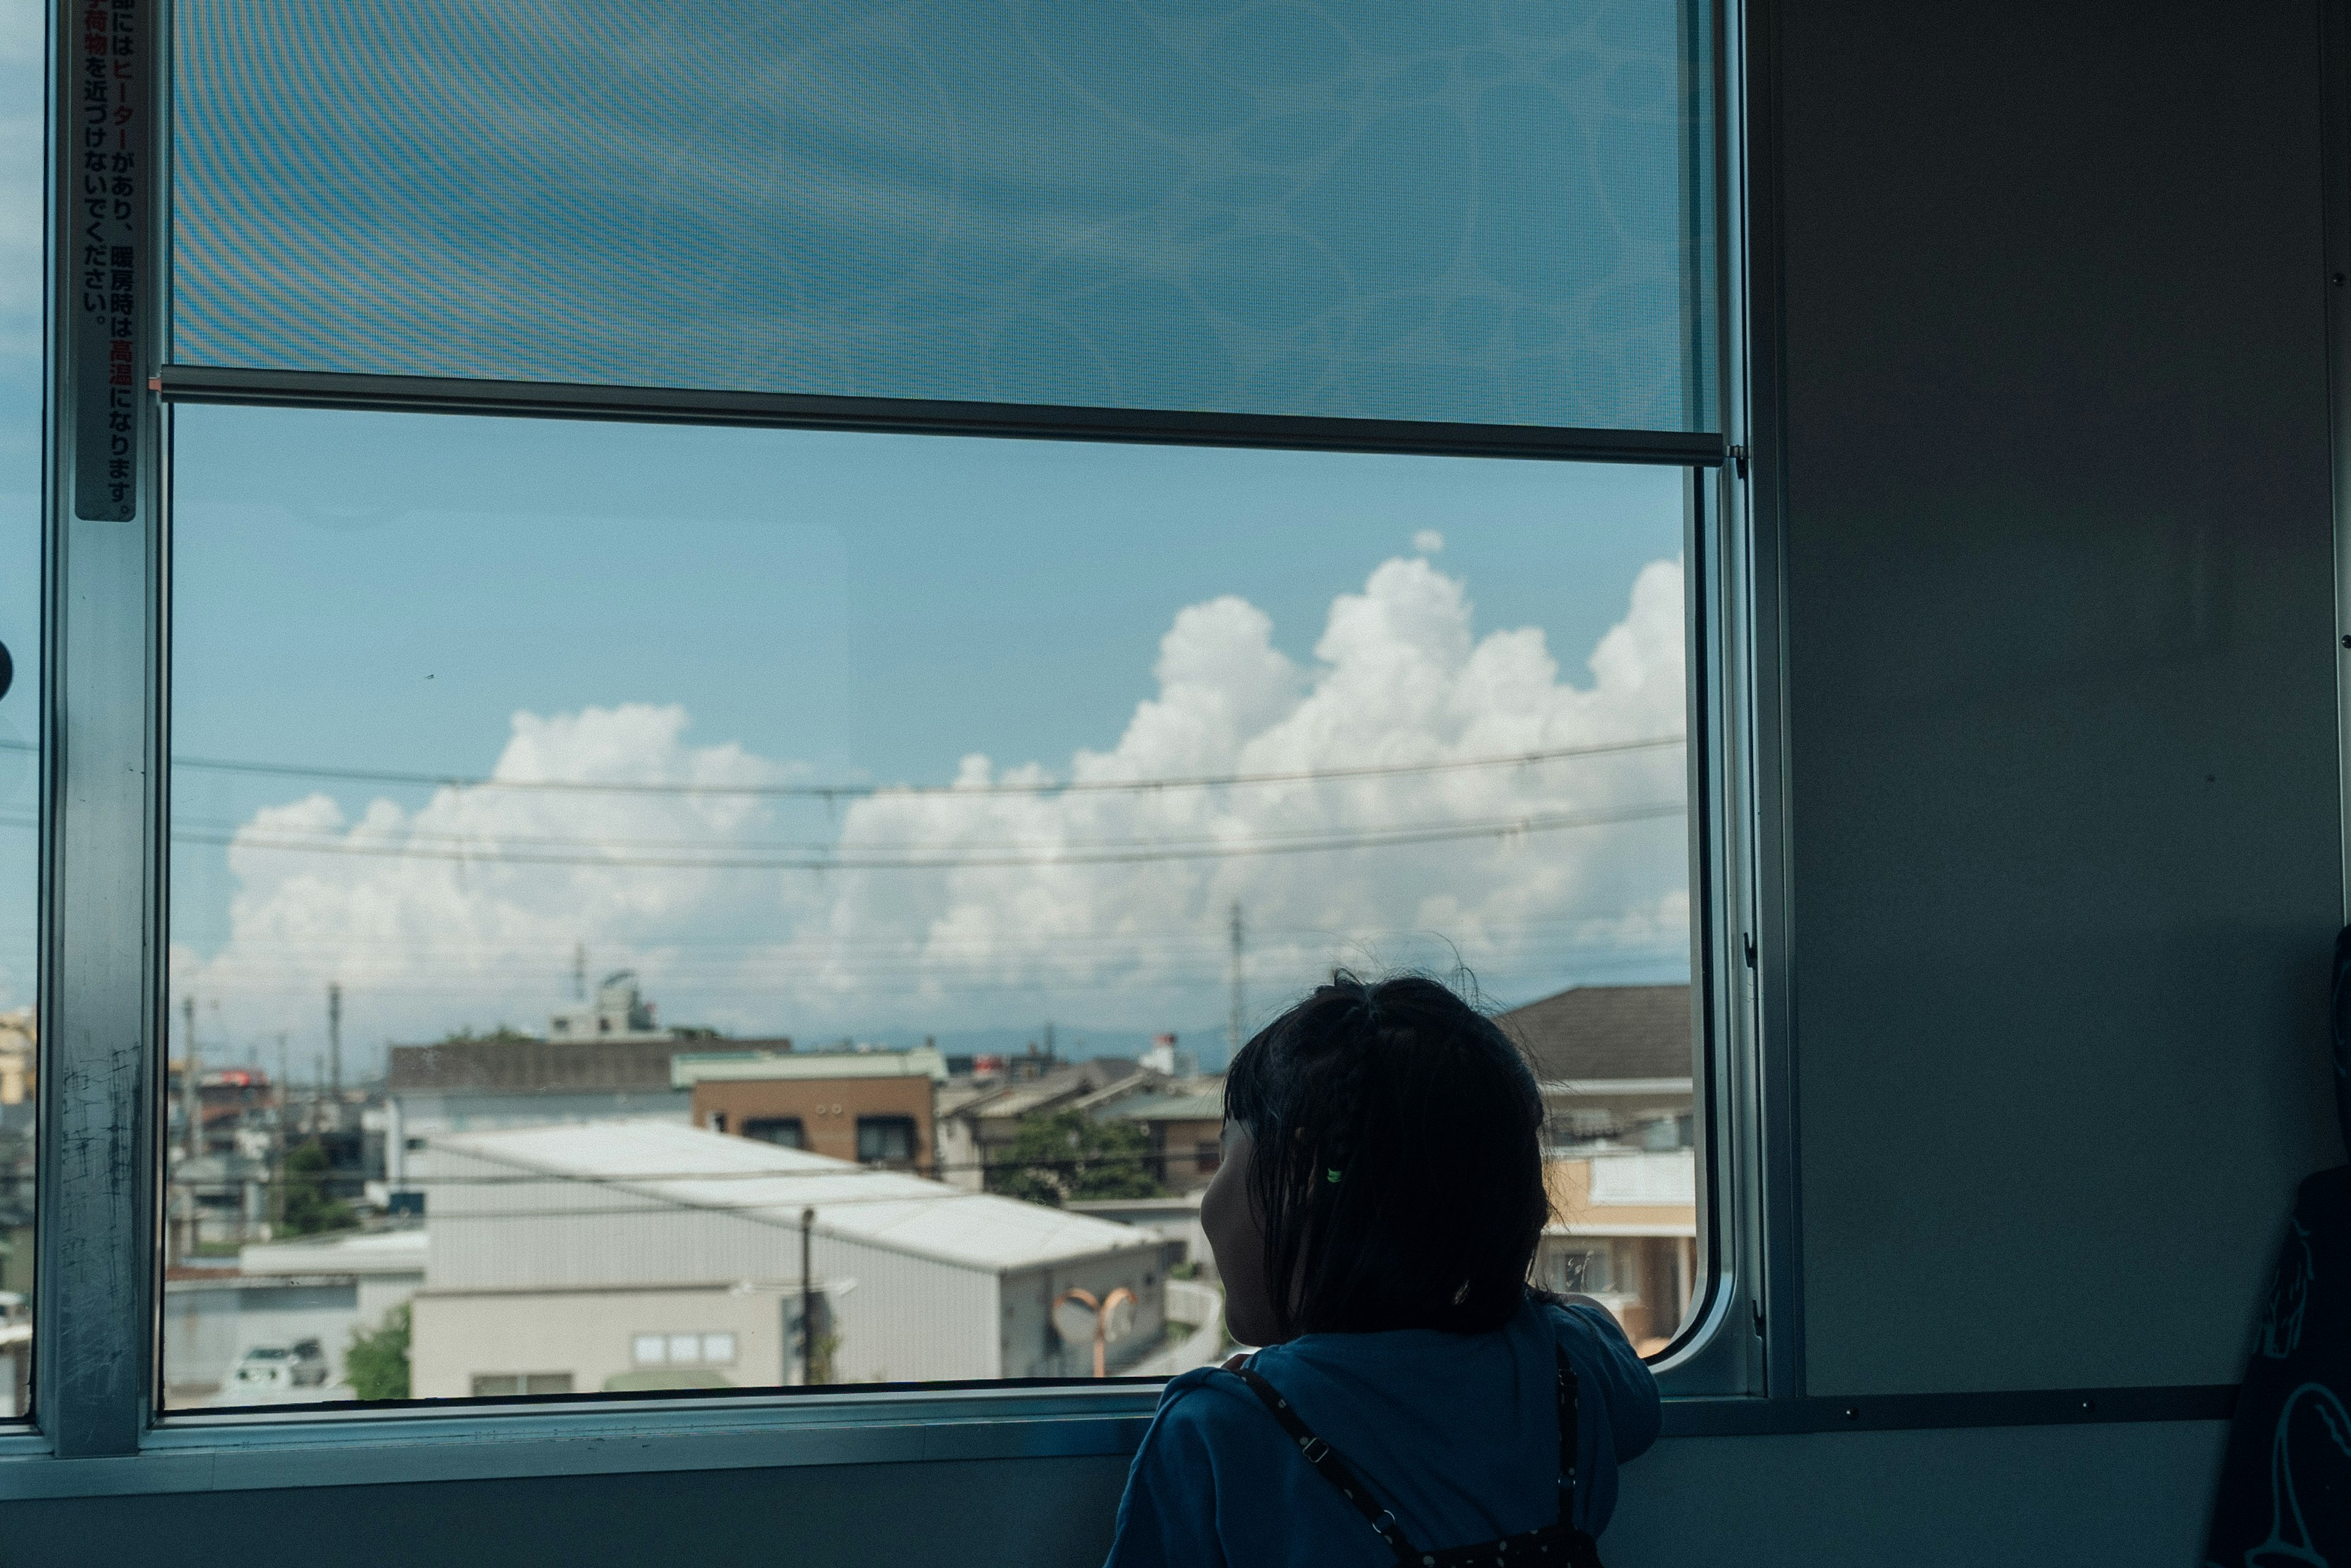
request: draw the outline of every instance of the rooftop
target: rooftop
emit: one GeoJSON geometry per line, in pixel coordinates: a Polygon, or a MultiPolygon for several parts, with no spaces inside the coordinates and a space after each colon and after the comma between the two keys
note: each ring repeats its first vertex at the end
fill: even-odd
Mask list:
{"type": "Polygon", "coordinates": [[[1215,1088],[1186,1092],[1140,1096],[1108,1112],[1111,1118],[1143,1121],[1218,1121],[1224,1116],[1225,1095],[1221,1084],[1215,1088]]]}
{"type": "MultiPolygon", "coordinates": [[[[1007,1271],[1163,1244],[1159,1237],[1127,1226],[801,1151],[664,1122],[628,1120],[434,1137],[434,1147],[515,1169],[597,1183],[684,1208],[720,1209],[798,1230],[803,1208],[816,1209],[815,1232],[977,1269],[1007,1271]]],[[[448,1218],[465,1218],[453,1205],[448,1218]]]]}
{"type": "Polygon", "coordinates": [[[1079,1102],[1081,1098],[1122,1084],[1144,1070],[1132,1061],[1115,1058],[1094,1059],[1060,1068],[1037,1080],[1013,1082],[990,1088],[987,1092],[957,1102],[956,1109],[984,1119],[1018,1118],[1037,1113],[1056,1110],[1079,1102]]]}
{"type": "Polygon", "coordinates": [[[1689,985],[1580,986],[1499,1015],[1495,1021],[1533,1058],[1537,1077],[1547,1082],[1572,1081],[1580,1083],[1629,1080],[1689,1080],[1693,1071],[1693,1027],[1689,985]]]}
{"type": "Polygon", "coordinates": [[[418,1228],[314,1237],[245,1246],[239,1252],[236,1270],[244,1275],[340,1275],[423,1273],[426,1263],[427,1232],[418,1228]]]}
{"type": "Polygon", "coordinates": [[[775,1051],[750,1050],[681,1052],[670,1060],[670,1083],[682,1090],[705,1082],[841,1080],[926,1076],[943,1085],[948,1078],[945,1057],[933,1047],[916,1047],[902,1051],[775,1051]]]}
{"type": "MultiPolygon", "coordinates": [[[[714,1042],[705,1037],[656,1040],[486,1040],[391,1047],[387,1084],[388,1092],[671,1092],[671,1061],[679,1054],[711,1054],[714,1042]]],[[[789,1049],[787,1039],[761,1039],[722,1042],[732,1051],[748,1053],[789,1049]]]]}

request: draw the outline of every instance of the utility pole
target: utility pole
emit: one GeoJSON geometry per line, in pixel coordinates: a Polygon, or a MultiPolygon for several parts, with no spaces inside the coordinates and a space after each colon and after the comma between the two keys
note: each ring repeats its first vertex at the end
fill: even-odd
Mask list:
{"type": "Polygon", "coordinates": [[[342,994],[339,982],[329,982],[328,988],[329,1045],[329,1087],[336,1110],[336,1124],[340,1130],[341,1094],[341,1065],[340,1031],[342,994]]]}
{"type": "Polygon", "coordinates": [[[1242,904],[1236,899],[1230,905],[1229,930],[1230,952],[1230,1006],[1228,1031],[1228,1069],[1241,1049],[1244,1014],[1244,985],[1245,936],[1242,904]]]}
{"type": "Polygon", "coordinates": [[[201,1067],[197,1042],[195,999],[192,991],[183,997],[183,1082],[184,1135],[181,1179],[173,1184],[174,1195],[183,1208],[184,1227],[181,1255],[183,1261],[195,1254],[200,1239],[195,1187],[198,1174],[193,1163],[204,1154],[201,1095],[201,1067]]]}
{"type": "Polygon", "coordinates": [[[575,1002],[584,1002],[587,998],[586,977],[587,967],[587,955],[584,942],[575,943],[572,970],[572,988],[575,1002]]]}
{"type": "Polygon", "coordinates": [[[807,1207],[801,1214],[801,1355],[803,1366],[803,1385],[814,1385],[814,1332],[811,1260],[812,1254],[811,1239],[815,1210],[807,1207]]]}
{"type": "Polygon", "coordinates": [[[183,1148],[185,1158],[193,1159],[203,1153],[200,1088],[200,1066],[197,1043],[195,998],[189,992],[183,999],[183,1084],[184,1135],[183,1148]]]}
{"type": "Polygon", "coordinates": [[[274,1238],[279,1235],[284,1224],[285,1173],[290,1130],[290,1071],[287,1032],[280,1031],[277,1035],[279,1072],[277,1086],[277,1107],[274,1157],[272,1175],[271,1233],[274,1238]]]}

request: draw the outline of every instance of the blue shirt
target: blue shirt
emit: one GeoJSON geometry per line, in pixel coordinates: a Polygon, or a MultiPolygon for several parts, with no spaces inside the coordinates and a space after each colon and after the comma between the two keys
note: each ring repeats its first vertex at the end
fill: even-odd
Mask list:
{"type": "MultiPolygon", "coordinates": [[[[1654,1379],[1611,1318],[1591,1306],[1529,1303],[1502,1329],[1472,1336],[1426,1330],[1311,1335],[1260,1352],[1252,1364],[1341,1455],[1416,1547],[1431,1550],[1481,1542],[1538,1528],[1558,1518],[1559,1444],[1553,1345],[1564,1347],[1579,1381],[1578,1483],[1573,1521],[1596,1537],[1614,1511],[1619,1464],[1646,1451],[1658,1433],[1661,1405],[1654,1379]]],[[[1212,1564],[1376,1568],[1395,1559],[1362,1515],[1309,1464],[1241,1378],[1217,1368],[1197,1368],[1171,1380],[1134,1462],[1118,1516],[1109,1568],[1205,1568],[1212,1564]]]]}

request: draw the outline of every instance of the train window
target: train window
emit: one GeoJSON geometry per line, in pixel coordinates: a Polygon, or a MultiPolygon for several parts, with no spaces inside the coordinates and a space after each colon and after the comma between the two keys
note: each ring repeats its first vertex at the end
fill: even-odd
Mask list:
{"type": "Polygon", "coordinates": [[[1653,1349],[1681,1322],[1697,1276],[1690,961],[1688,469],[1669,467],[190,405],[175,413],[171,988],[186,1107],[168,1166],[163,1390],[171,1410],[363,1401],[1168,1375],[1225,1354],[1214,1261],[1186,1239],[1214,1161],[1223,1068],[1238,1040],[1335,964],[1467,971],[1535,1059],[1555,1113],[1550,1156],[1559,1214],[1537,1281],[1593,1290],[1653,1349]],[[312,1342],[317,1377],[240,1382],[246,1357],[312,1342]]]}
{"type": "Polygon", "coordinates": [[[35,1121],[38,1071],[40,727],[38,716],[44,659],[41,585],[42,385],[41,134],[45,48],[39,9],[16,5],[0,14],[0,267],[6,270],[0,281],[0,1423],[22,1416],[29,1407],[35,1254],[35,1121]]]}
{"type": "Polygon", "coordinates": [[[1442,0],[1195,5],[1144,0],[907,0],[860,5],[676,7],[637,0],[412,8],[355,4],[188,0],[175,16],[174,357],[181,365],[849,396],[1659,431],[1714,430],[1705,6],[1662,0],[1604,6],[1442,0]]]}

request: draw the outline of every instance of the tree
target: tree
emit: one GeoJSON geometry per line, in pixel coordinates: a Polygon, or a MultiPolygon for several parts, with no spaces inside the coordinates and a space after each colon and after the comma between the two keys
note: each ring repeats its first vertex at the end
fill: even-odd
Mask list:
{"type": "Polygon", "coordinates": [[[536,1043],[538,1037],[518,1030],[502,1021],[490,1030],[477,1035],[468,1025],[448,1034],[438,1043],[448,1044],[488,1043],[536,1043]]]}
{"type": "Polygon", "coordinates": [[[302,1236],[350,1228],[356,1222],[350,1205],[329,1195],[326,1183],[330,1160],[322,1144],[313,1137],[287,1155],[282,1172],[284,1227],[288,1235],[302,1236]]]}
{"type": "Polygon", "coordinates": [[[411,1396],[411,1367],[412,1309],[404,1301],[387,1312],[380,1327],[371,1333],[354,1328],[345,1357],[346,1379],[359,1401],[404,1399],[411,1396]]]}
{"type": "Polygon", "coordinates": [[[1075,1109],[1024,1117],[1008,1148],[988,1170],[990,1186],[1000,1194],[1056,1207],[1068,1200],[1134,1198],[1164,1196],[1164,1190],[1151,1176],[1147,1168],[1148,1137],[1141,1126],[1131,1122],[1097,1122],[1075,1109]]]}

